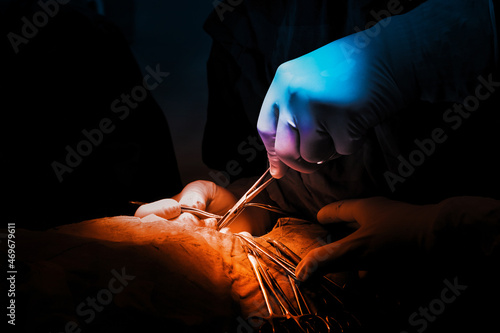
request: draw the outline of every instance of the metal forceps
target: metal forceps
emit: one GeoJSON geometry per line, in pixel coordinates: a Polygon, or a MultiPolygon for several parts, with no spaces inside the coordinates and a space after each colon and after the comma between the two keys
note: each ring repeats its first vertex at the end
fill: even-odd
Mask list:
{"type": "MultiPolygon", "coordinates": [[[[303,320],[314,327],[324,327],[325,323],[332,331],[344,331],[343,324],[349,326],[347,322],[342,323],[329,315],[325,315],[321,316],[317,315],[317,309],[311,312],[305,299],[295,281],[289,277],[289,282],[292,288],[296,301],[299,306],[299,312],[303,315],[303,320]],[[300,305],[302,301],[306,311],[309,315],[305,314],[300,305]]],[[[268,243],[275,247],[276,250],[280,256],[286,255],[286,258],[294,264],[298,264],[300,262],[301,258],[282,243],[273,239],[267,239],[268,243]]],[[[338,292],[342,289],[339,285],[325,276],[323,276],[319,284],[332,298],[336,300],[337,309],[344,306],[343,302],[337,296],[330,288],[334,288],[338,292]]],[[[326,304],[326,297],[322,299],[326,304]]],[[[357,321],[357,319],[353,316],[352,318],[357,321]]]]}
{"type": "Polygon", "coordinates": [[[259,328],[259,333],[269,332],[271,333],[275,333],[284,331],[287,332],[287,324],[288,318],[281,315],[276,314],[273,309],[270,300],[270,296],[268,293],[264,284],[263,278],[259,269],[259,264],[257,260],[257,255],[249,246],[244,246],[246,253],[258,282],[260,290],[261,290],[269,315],[268,317],[256,318],[254,319],[264,320],[264,324],[259,328]]]}
{"type": "MultiPolygon", "coordinates": [[[[332,331],[331,326],[331,322],[325,317],[319,315],[313,303],[308,304],[304,296],[297,285],[297,282],[288,274],[288,280],[297,305],[297,315],[291,317],[296,320],[298,325],[304,330],[309,333],[329,333],[332,331]]],[[[283,257],[280,248],[276,247],[276,251],[279,257],[283,257]]],[[[274,244],[269,240],[267,242],[274,246],[274,244]]]]}
{"type": "MultiPolygon", "coordinates": [[[[259,253],[247,243],[242,243],[260,287],[269,315],[268,317],[253,318],[263,322],[258,331],[260,333],[278,333],[282,332],[291,333],[330,333],[330,327],[328,323],[319,316],[310,314],[305,314],[301,311],[297,313],[285,295],[279,284],[269,271],[268,267],[261,262],[259,253]],[[270,301],[272,295],[277,302],[282,314],[275,313],[270,301]]],[[[291,276],[287,276],[292,280],[291,276]]]]}
{"type": "Polygon", "coordinates": [[[273,287],[269,274],[259,261],[259,254],[255,252],[247,243],[243,245],[257,280],[265,302],[269,316],[265,317],[253,317],[254,320],[263,321],[257,332],[261,333],[308,333],[294,316],[288,311],[286,307],[279,298],[273,287]],[[267,292],[266,284],[271,293],[279,303],[282,314],[274,312],[271,302],[271,295],[267,292]]]}
{"type": "MultiPolygon", "coordinates": [[[[292,307],[290,302],[286,297],[283,291],[276,280],[267,269],[261,267],[264,279],[268,284],[284,315],[287,319],[287,329],[295,329],[290,332],[319,333],[331,333],[330,325],[327,321],[317,314],[312,314],[307,306],[307,303],[304,303],[308,310],[308,313],[304,313],[301,309],[297,312],[292,307]],[[290,304],[288,309],[285,304],[290,304]]],[[[290,281],[295,285],[295,281],[289,276],[290,281]]],[[[297,298],[296,298],[297,305],[301,301],[297,298]]],[[[301,298],[305,301],[299,290],[301,298]]],[[[298,290],[292,290],[294,293],[298,290]]]]}
{"type": "Polygon", "coordinates": [[[236,219],[248,205],[251,200],[253,199],[263,190],[275,179],[269,176],[271,176],[269,167],[264,173],[252,186],[237,202],[218,222],[218,226],[217,229],[219,230],[226,227],[236,219]],[[264,179],[269,178],[266,180],[264,179]]]}

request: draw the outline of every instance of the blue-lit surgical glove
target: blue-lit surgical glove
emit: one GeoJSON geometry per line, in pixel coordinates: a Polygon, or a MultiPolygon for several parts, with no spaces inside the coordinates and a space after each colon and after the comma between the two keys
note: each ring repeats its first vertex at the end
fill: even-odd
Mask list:
{"type": "Polygon", "coordinates": [[[315,171],[321,163],[337,156],[353,154],[363,144],[367,131],[406,106],[409,102],[419,99],[431,102],[443,101],[462,102],[479,75],[484,73],[493,63],[493,41],[494,29],[488,0],[430,0],[406,14],[387,18],[371,28],[335,41],[296,59],[286,62],[279,67],[262,105],[257,126],[267,150],[273,176],[280,179],[289,167],[307,173],[315,171]]]}

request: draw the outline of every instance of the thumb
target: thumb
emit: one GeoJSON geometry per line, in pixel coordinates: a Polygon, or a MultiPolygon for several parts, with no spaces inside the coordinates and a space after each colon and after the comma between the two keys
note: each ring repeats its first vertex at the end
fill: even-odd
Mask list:
{"type": "Polygon", "coordinates": [[[315,275],[323,275],[332,272],[340,272],[352,270],[357,270],[361,260],[364,250],[362,239],[357,237],[357,232],[354,233],[341,240],[317,248],[310,251],[299,263],[296,268],[296,276],[299,281],[304,281],[315,275]]]}

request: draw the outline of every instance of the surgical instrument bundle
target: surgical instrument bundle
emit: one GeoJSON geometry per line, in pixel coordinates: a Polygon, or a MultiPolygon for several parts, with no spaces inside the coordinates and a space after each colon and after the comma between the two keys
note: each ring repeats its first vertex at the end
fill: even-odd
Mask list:
{"type": "Polygon", "coordinates": [[[249,322],[259,323],[258,332],[263,333],[298,332],[302,333],[347,332],[353,331],[360,327],[359,320],[346,309],[342,300],[343,288],[325,276],[321,277],[318,285],[306,287],[298,283],[295,278],[295,267],[300,258],[281,242],[271,239],[266,241],[275,248],[275,254],[251,238],[241,234],[236,234],[241,242],[258,283],[266,305],[268,316],[256,317],[249,318],[249,322]],[[266,261],[274,264],[274,266],[284,270],[288,283],[286,283],[294,298],[289,298],[284,290],[285,286],[281,285],[273,275],[266,261]],[[270,300],[276,301],[275,308],[270,300]]]}

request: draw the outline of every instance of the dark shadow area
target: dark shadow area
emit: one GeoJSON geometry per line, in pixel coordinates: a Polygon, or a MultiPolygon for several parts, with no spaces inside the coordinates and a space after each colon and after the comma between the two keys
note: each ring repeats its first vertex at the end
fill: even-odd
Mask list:
{"type": "Polygon", "coordinates": [[[7,167],[2,173],[7,185],[9,214],[12,221],[16,221],[20,227],[42,229],[64,223],[68,223],[99,217],[133,213],[135,208],[128,205],[130,200],[149,201],[173,195],[182,188],[167,120],[149,91],[169,75],[158,66],[153,65],[149,67],[147,76],[142,74],[123,34],[114,24],[87,8],[71,3],[54,7],[52,16],[45,14],[36,1],[14,1],[4,14],[2,21],[2,37],[4,104],[3,158],[7,167]]]}

